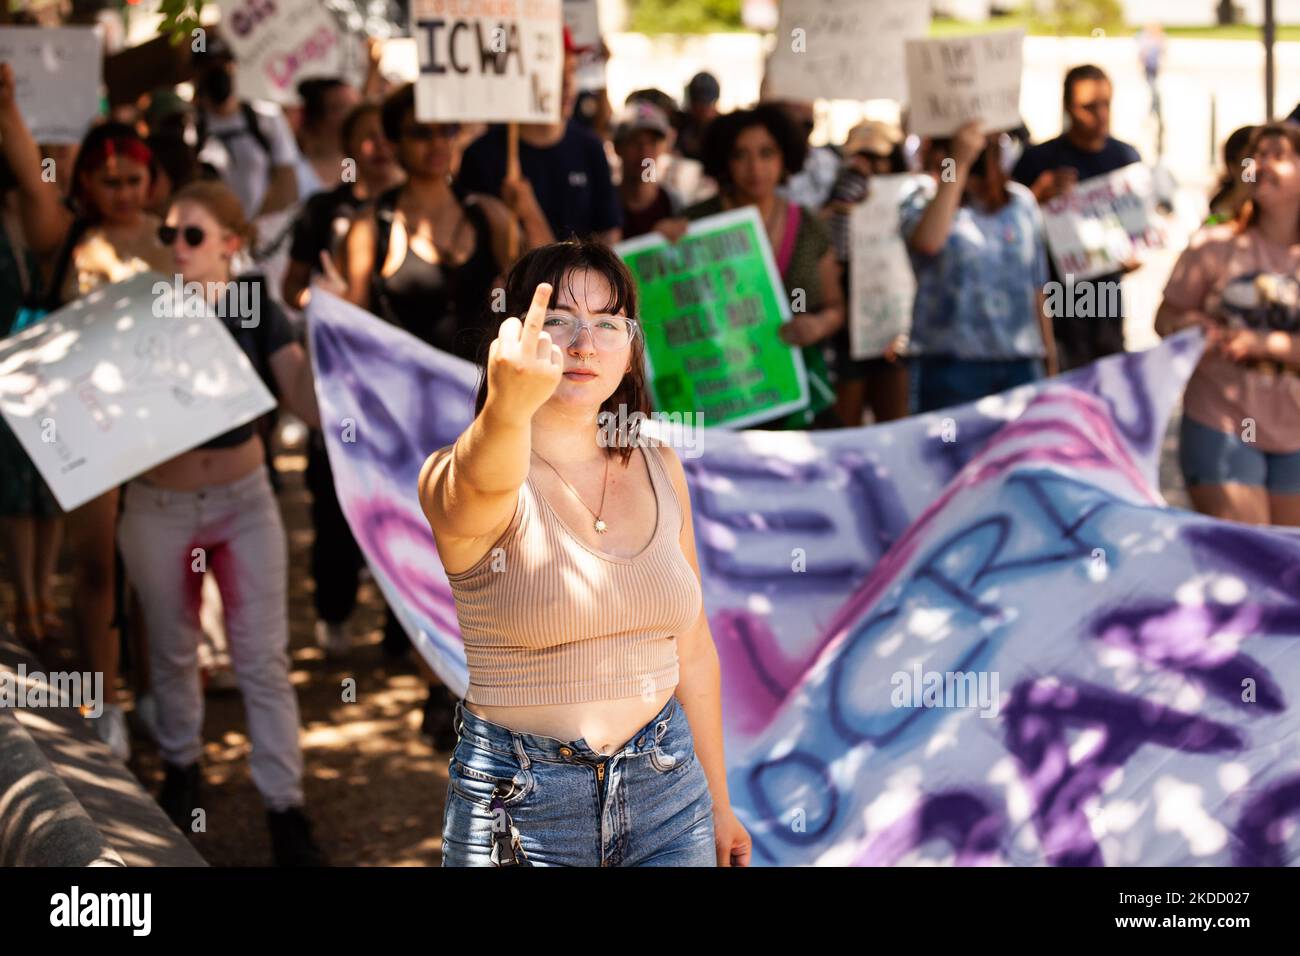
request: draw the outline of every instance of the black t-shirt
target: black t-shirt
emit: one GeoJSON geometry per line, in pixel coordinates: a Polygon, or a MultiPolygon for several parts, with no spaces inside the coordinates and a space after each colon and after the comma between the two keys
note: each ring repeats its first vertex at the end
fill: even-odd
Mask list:
{"type": "MultiPolygon", "coordinates": [[[[602,142],[595,135],[573,122],[568,122],[563,138],[553,146],[540,148],[519,140],[520,171],[528,180],[557,240],[599,232],[622,226],[621,209],[602,142]]],[[[507,140],[505,126],[491,128],[467,148],[461,161],[458,185],[461,194],[480,193],[499,196],[506,169],[507,140]]]]}
{"type": "Polygon", "coordinates": [[[290,259],[309,265],[314,273],[320,271],[320,251],[328,251],[334,256],[354,218],[369,205],[369,201],[359,200],[355,194],[355,184],[345,183],[333,189],[313,195],[306,201],[293,224],[290,259]]]}
{"type": "MultiPolygon", "coordinates": [[[[234,306],[224,309],[227,314],[219,317],[273,395],[279,395],[269,358],[282,348],[296,340],[293,328],[284,312],[269,296],[265,282],[260,275],[252,274],[236,278],[231,285],[239,284],[247,289],[241,293],[231,290],[232,303],[237,302],[234,295],[239,294],[248,297],[242,300],[255,304],[252,318],[244,318],[234,306]]],[[[255,433],[255,420],[213,438],[199,447],[203,449],[228,448],[241,444],[255,433]]]]}
{"type": "MultiPolygon", "coordinates": [[[[1063,135],[1028,148],[1018,161],[1012,172],[1013,179],[1029,188],[1044,171],[1065,167],[1076,169],[1080,181],[1109,173],[1141,160],[1140,155],[1132,145],[1110,137],[1100,151],[1091,152],[1080,149],[1063,135]]],[[[1096,277],[1087,282],[1094,283],[1118,282],[1123,274],[1117,272],[1096,277]]],[[[1054,260],[1049,256],[1052,281],[1061,282],[1054,260]]],[[[1099,309],[1104,309],[1109,297],[1098,293],[1094,299],[1099,309]]],[[[1086,283],[1080,280],[1074,280],[1074,288],[1077,295],[1086,283]]],[[[1119,315],[1098,317],[1120,319],[1119,315]]]]}

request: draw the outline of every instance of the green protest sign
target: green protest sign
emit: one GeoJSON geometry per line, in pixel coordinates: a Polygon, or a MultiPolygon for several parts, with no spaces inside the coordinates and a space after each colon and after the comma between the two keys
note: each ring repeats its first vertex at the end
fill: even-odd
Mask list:
{"type": "Polygon", "coordinates": [[[628,265],[639,289],[641,325],[645,335],[648,372],[656,411],[689,414],[701,411],[708,426],[742,427],[770,421],[809,405],[808,380],[801,351],[780,340],[778,330],[790,317],[790,306],[757,210],[753,206],[698,219],[675,245],[656,232],[621,243],[615,249],[628,265]]]}

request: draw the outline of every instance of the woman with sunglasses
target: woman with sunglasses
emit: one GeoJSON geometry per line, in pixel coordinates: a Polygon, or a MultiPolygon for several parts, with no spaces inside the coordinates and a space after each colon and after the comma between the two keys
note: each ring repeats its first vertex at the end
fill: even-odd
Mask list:
{"type": "Polygon", "coordinates": [[[389,96],[381,107],[382,126],[407,177],[405,184],[380,196],[371,211],[355,220],[346,240],[343,274],[348,286],[347,298],[440,349],[473,361],[481,341],[493,331],[482,321],[491,287],[509,265],[508,234],[514,225],[510,212],[498,198],[480,194],[458,196],[451,185],[462,151],[462,132],[458,124],[429,124],[416,122],[414,88],[408,84],[389,96]]]}
{"type": "Polygon", "coordinates": [[[636,286],[622,261],[603,243],[589,240],[551,244],[523,256],[505,280],[508,315],[485,353],[475,419],[453,445],[434,451],[420,472],[419,495],[453,591],[470,674],[467,696],[456,705],[457,744],[451,756],[443,838],[443,865],[640,866],[747,865],[751,841],[729,806],[722,738],[719,662],[705,611],[685,474],[676,453],[633,430],[612,430],[602,412],[622,421],[649,414],[642,335],[636,322],[636,286]]]}
{"type": "MultiPolygon", "coordinates": [[[[266,448],[251,421],[153,468],[126,484],[118,538],[126,569],[137,590],[145,616],[152,688],[157,708],[157,736],[166,774],[159,802],[182,830],[188,831],[198,799],[203,705],[197,658],[201,586],[210,567],[220,588],[231,657],[248,718],[251,776],[266,805],[277,864],[319,863],[322,859],[303,813],[302,763],[297,700],[289,677],[287,599],[287,547],[283,523],[265,466],[266,448]]],[[[280,401],[310,425],[319,426],[310,365],[282,310],[272,303],[260,278],[233,278],[230,259],[254,236],[235,194],[220,182],[201,182],[182,189],[174,197],[159,236],[173,251],[175,273],[204,289],[207,301],[280,401]],[[251,324],[238,304],[255,303],[251,324]]]]}

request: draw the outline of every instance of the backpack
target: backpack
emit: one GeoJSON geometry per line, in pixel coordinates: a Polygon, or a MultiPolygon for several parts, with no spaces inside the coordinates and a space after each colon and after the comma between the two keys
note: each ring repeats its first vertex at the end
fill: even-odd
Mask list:
{"type": "MultiPolygon", "coordinates": [[[[271,151],[270,143],[259,123],[256,112],[248,101],[240,101],[240,111],[244,121],[244,129],[239,129],[224,133],[214,134],[228,147],[228,141],[238,137],[246,132],[253,137],[263,151],[270,157],[271,151]]],[[[194,148],[195,155],[201,153],[207,141],[209,134],[207,114],[199,112],[196,122],[196,141],[194,148]]]]}

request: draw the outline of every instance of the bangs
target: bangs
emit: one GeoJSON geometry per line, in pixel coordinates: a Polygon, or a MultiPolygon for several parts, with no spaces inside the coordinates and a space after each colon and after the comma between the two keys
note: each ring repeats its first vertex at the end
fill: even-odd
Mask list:
{"type": "Polygon", "coordinates": [[[548,307],[555,309],[563,291],[569,302],[581,302],[584,289],[576,286],[575,277],[581,272],[590,271],[604,279],[608,286],[608,295],[597,311],[603,314],[622,314],[637,320],[637,299],[635,285],[623,261],[605,244],[588,240],[573,240],[544,247],[534,251],[511,272],[507,290],[508,314],[521,316],[526,313],[537,285],[544,283],[551,284],[553,291],[548,307]]]}

